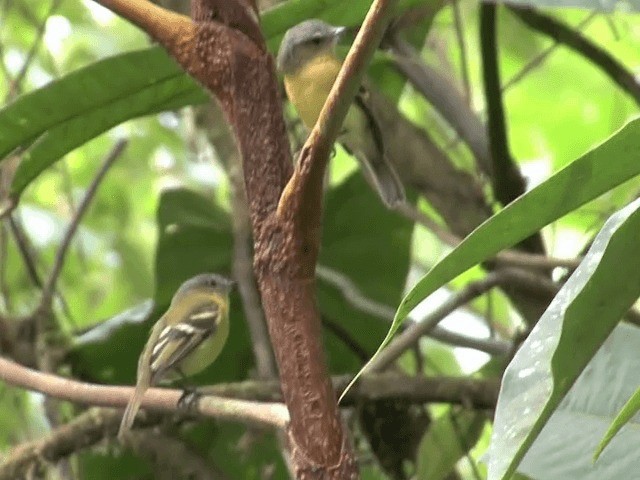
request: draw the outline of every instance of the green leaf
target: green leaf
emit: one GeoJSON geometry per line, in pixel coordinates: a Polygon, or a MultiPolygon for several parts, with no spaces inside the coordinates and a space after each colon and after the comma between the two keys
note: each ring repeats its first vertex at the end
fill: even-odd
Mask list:
{"type": "MultiPolygon", "coordinates": [[[[197,83],[182,70],[160,46],[128,53],[102,60],[73,72],[35,91],[20,97],[13,103],[0,110],[0,160],[15,152],[28,151],[18,169],[10,189],[11,196],[15,198],[44,170],[70,151],[111,128],[127,120],[167,110],[205,102],[209,97],[197,83]]],[[[370,5],[369,0],[360,0],[346,4],[337,0],[321,2],[303,0],[284,3],[263,15],[263,29],[274,53],[285,30],[306,18],[317,16],[355,25],[361,21],[370,5]]],[[[404,0],[402,9],[421,2],[416,0],[404,0]]]]}
{"type": "Polygon", "coordinates": [[[603,451],[609,444],[614,437],[624,425],[631,421],[632,417],[640,410],[640,387],[631,397],[623,407],[611,424],[594,453],[593,458],[594,462],[597,461],[603,451]]]}
{"type": "Polygon", "coordinates": [[[506,369],[496,412],[489,465],[489,480],[508,479],[584,368],[611,332],[622,316],[640,296],[640,243],[637,238],[640,227],[640,198],[609,218],[580,265],[567,281],[506,369]]]}
{"type": "MultiPolygon", "coordinates": [[[[300,22],[312,18],[318,18],[337,25],[352,26],[360,24],[371,6],[371,0],[354,0],[347,2],[340,0],[289,0],[265,12],[262,17],[262,25],[263,33],[272,51],[276,50],[279,43],[286,30],[300,22]]],[[[424,5],[424,0],[400,0],[395,10],[399,12],[418,5],[424,5]]],[[[439,3],[434,1],[434,6],[439,3]]]]}
{"type": "Polygon", "coordinates": [[[476,444],[483,429],[486,419],[485,415],[471,411],[465,410],[457,412],[453,409],[434,421],[422,439],[418,451],[416,476],[417,480],[442,480],[449,478],[457,463],[476,444]]]}
{"type": "MultiPolygon", "coordinates": [[[[147,104],[155,94],[160,94],[160,100],[154,103],[154,112],[170,99],[190,91],[195,94],[193,100],[207,100],[200,89],[159,46],[148,49],[131,52],[101,60],[71,73],[39,89],[24,95],[0,110],[0,160],[16,149],[25,149],[40,137],[61,124],[101,112],[103,119],[112,124],[111,115],[119,115],[125,120],[144,114],[136,104],[140,95],[147,104]],[[133,112],[127,116],[125,107],[129,107],[133,112]],[[116,112],[109,111],[115,106],[116,112]]],[[[95,130],[94,126],[81,123],[80,127],[95,130]]]]}
{"type": "Polygon", "coordinates": [[[109,129],[131,118],[160,112],[192,103],[199,94],[193,87],[187,77],[178,77],[159,83],[153,91],[145,90],[117,99],[104,106],[98,106],[90,112],[85,112],[80,118],[72,118],[51,128],[38,139],[22,158],[10,187],[10,195],[16,199],[37,176],[67,153],[109,129]]]}
{"type": "MultiPolygon", "coordinates": [[[[319,265],[340,275],[356,287],[361,295],[382,305],[395,305],[401,298],[410,263],[410,253],[413,224],[385,208],[367,183],[360,172],[356,172],[340,184],[328,191],[326,196],[322,243],[319,265]],[[385,279],[381,282],[379,274],[384,271],[385,279]]],[[[344,292],[320,274],[318,278],[318,301],[323,319],[338,323],[366,351],[367,358],[375,349],[386,332],[390,321],[355,307],[352,301],[344,296],[344,292]]],[[[327,338],[326,347],[332,371],[343,373],[357,371],[364,361],[340,348],[334,335],[327,338]]],[[[393,309],[387,306],[386,311],[392,314],[393,309]]]]}
{"type": "MultiPolygon", "coordinates": [[[[592,454],[619,410],[640,385],[640,378],[637,373],[640,368],[640,329],[627,323],[620,323],[598,350],[547,422],[518,467],[518,473],[524,473],[534,479],[557,480],[569,479],[592,480],[627,478],[626,472],[640,471],[640,459],[636,454],[636,446],[640,440],[640,431],[637,419],[615,437],[598,462],[594,463],[592,454]]],[[[524,405],[519,412],[520,417],[525,414],[528,405],[524,405]]]]}
{"type": "MultiPolygon", "coordinates": [[[[398,308],[392,325],[376,354],[387,345],[406,317],[416,306],[439,288],[475,265],[491,257],[503,249],[510,247],[571,211],[628,180],[640,174],[640,163],[635,155],[629,154],[640,150],[640,119],[634,119],[606,141],[570,164],[530,191],[523,195],[486,221],[475,230],[457,247],[433,267],[411,290],[404,298],[398,308]]],[[[353,383],[366,367],[354,378],[353,383]]]]}

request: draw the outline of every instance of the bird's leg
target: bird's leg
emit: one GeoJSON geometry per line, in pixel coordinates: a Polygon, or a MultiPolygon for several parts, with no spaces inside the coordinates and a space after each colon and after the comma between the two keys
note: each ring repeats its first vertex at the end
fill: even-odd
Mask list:
{"type": "Polygon", "coordinates": [[[176,368],[175,370],[179,375],[182,385],[183,393],[179,399],[177,405],[179,409],[188,412],[196,411],[199,400],[202,395],[197,391],[197,387],[189,383],[188,379],[180,369],[176,368]]]}

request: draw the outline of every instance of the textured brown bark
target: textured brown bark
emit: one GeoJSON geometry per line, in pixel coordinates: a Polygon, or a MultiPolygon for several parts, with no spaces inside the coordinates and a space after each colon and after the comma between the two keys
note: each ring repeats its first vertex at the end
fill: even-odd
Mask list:
{"type": "MultiPolygon", "coordinates": [[[[319,249],[323,168],[318,168],[318,178],[309,183],[316,187],[297,189],[295,181],[287,191],[287,202],[278,210],[280,197],[293,172],[291,155],[286,133],[273,59],[267,50],[259,28],[256,4],[251,0],[192,0],[194,21],[151,4],[145,0],[99,0],[103,4],[144,29],[163,45],[181,66],[213,94],[220,103],[233,130],[242,156],[246,188],[254,237],[254,265],[279,369],[282,390],[291,418],[287,436],[298,479],[325,478],[346,479],[358,477],[357,466],[341,420],[324,358],[320,332],[320,317],[316,302],[314,269],[319,249]]],[[[302,162],[306,166],[313,168],[313,162],[302,162]]]]}

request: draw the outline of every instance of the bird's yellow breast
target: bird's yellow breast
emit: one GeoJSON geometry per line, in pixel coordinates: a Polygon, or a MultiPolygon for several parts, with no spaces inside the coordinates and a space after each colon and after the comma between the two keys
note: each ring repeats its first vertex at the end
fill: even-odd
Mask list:
{"type": "Polygon", "coordinates": [[[341,65],[340,61],[331,54],[327,53],[315,57],[300,68],[294,74],[285,75],[284,82],[288,97],[296,109],[305,126],[310,129],[314,126],[329,93],[339,72],[341,65]]]}

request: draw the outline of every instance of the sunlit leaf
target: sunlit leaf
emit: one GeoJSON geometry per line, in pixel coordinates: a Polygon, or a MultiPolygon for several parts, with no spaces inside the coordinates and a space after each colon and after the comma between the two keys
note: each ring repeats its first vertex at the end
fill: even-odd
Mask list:
{"type": "Polygon", "coordinates": [[[570,164],[530,191],[523,195],[486,221],[475,230],[457,247],[432,268],[411,290],[405,297],[398,308],[392,325],[378,352],[386,346],[409,313],[422,301],[442,286],[475,265],[489,258],[505,248],[512,246],[558,218],[626,181],[640,174],[640,161],[628,152],[640,150],[640,119],[635,119],[603,143],[570,164]]]}
{"type": "Polygon", "coordinates": [[[489,464],[489,480],[509,478],[550,417],[587,364],[624,314],[640,295],[640,243],[637,238],[640,227],[640,200],[636,200],[613,216],[607,221],[580,265],[567,281],[514,357],[505,372],[496,412],[489,464]]]}

